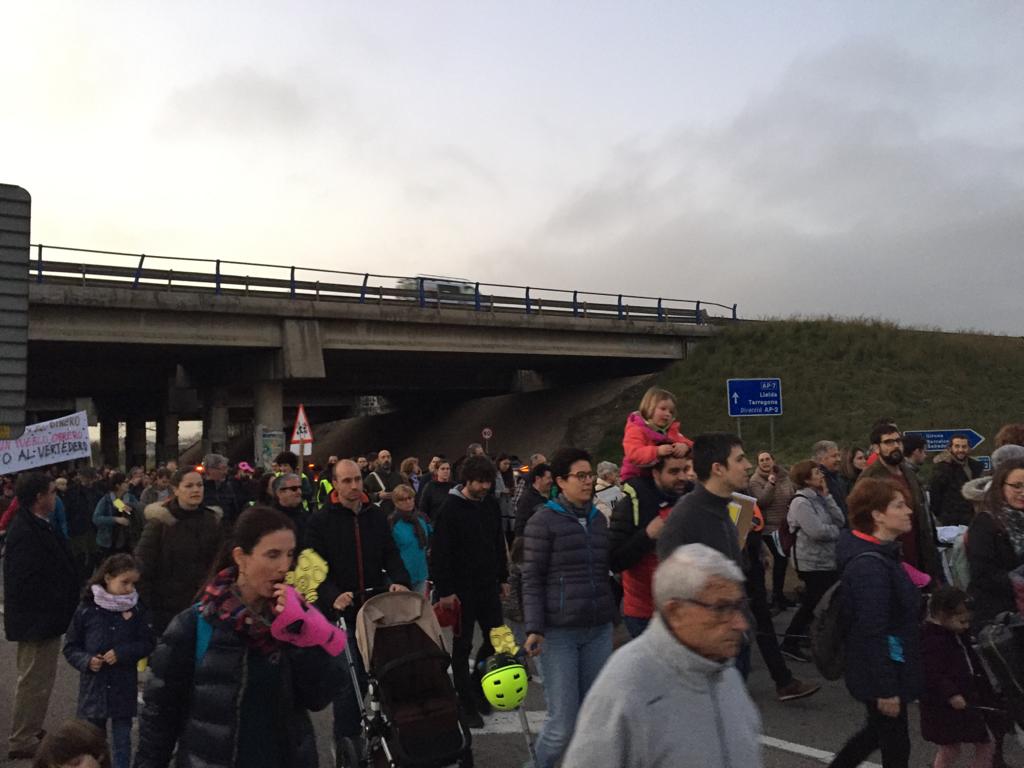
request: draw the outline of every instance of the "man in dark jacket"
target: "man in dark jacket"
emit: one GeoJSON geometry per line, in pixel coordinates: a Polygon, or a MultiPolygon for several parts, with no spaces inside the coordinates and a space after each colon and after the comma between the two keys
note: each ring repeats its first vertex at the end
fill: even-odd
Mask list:
{"type": "MultiPolygon", "coordinates": [[[[696,489],[681,498],[668,517],[657,543],[658,559],[663,560],[682,544],[701,543],[718,550],[744,568],[743,556],[738,531],[729,510],[732,493],[745,491],[749,484],[748,473],[752,465],[745,455],[742,442],[736,435],[725,433],[710,433],[696,437],[691,451],[698,482],[696,489]]],[[[777,696],[781,702],[813,695],[821,686],[804,683],[793,676],[783,658],[776,638],[762,579],[760,590],[752,590],[748,579],[747,589],[751,612],[757,627],[756,639],[758,647],[776,686],[777,696]]],[[[737,666],[746,673],[749,669],[749,645],[741,653],[737,666]]]]}
{"type": "Polygon", "coordinates": [[[973,508],[971,503],[964,498],[961,492],[965,483],[983,475],[983,466],[969,455],[970,450],[968,437],[962,435],[957,435],[952,437],[947,451],[935,458],[935,469],[930,485],[931,509],[941,525],[968,525],[973,517],[973,508]]]}
{"type": "Polygon", "coordinates": [[[530,470],[530,483],[520,495],[516,504],[514,534],[516,538],[521,537],[528,521],[539,505],[543,504],[548,500],[553,482],[550,465],[541,462],[530,470]]]}
{"type": "Polygon", "coordinates": [[[665,521],[679,497],[687,490],[686,468],[692,461],[690,457],[681,458],[670,456],[660,458],[651,469],[651,474],[633,478],[623,485],[624,496],[618,501],[613,509],[609,525],[609,562],[612,572],[622,572],[623,602],[623,618],[631,637],[636,638],[645,630],[653,613],[652,580],[658,562],[655,547],[665,521]]]}
{"type": "Polygon", "coordinates": [[[378,504],[387,517],[395,510],[391,498],[391,494],[395,487],[406,482],[399,471],[393,469],[392,456],[389,450],[385,449],[378,452],[372,471],[365,478],[365,491],[371,503],[378,504]]]}
{"type": "Polygon", "coordinates": [[[824,476],[828,487],[829,493],[843,512],[844,516],[848,515],[846,499],[846,486],[839,472],[841,461],[841,456],[839,448],[835,442],[828,440],[822,440],[815,443],[812,448],[812,459],[817,462],[824,476]]]}
{"type": "Polygon", "coordinates": [[[95,508],[104,494],[97,480],[96,470],[91,467],[84,467],[79,470],[77,478],[70,482],[64,495],[64,502],[69,531],[71,549],[82,581],[88,578],[96,564],[96,529],[92,521],[95,508]]]}
{"type": "Polygon", "coordinates": [[[274,478],[271,488],[276,500],[274,506],[293,521],[296,527],[297,552],[304,549],[306,541],[306,531],[310,514],[305,507],[303,500],[301,478],[296,473],[285,473],[274,478]]]}
{"type": "Polygon", "coordinates": [[[7,640],[17,643],[17,671],[9,748],[9,759],[30,759],[37,750],[55,678],[61,639],[78,604],[78,573],[67,541],[56,531],[48,519],[54,508],[56,497],[55,483],[44,473],[26,472],[19,477],[16,488],[19,507],[9,527],[3,561],[4,589],[4,623],[7,640]]]}
{"type": "Polygon", "coordinates": [[[482,644],[476,656],[476,667],[493,653],[489,635],[490,630],[503,624],[500,598],[508,593],[507,560],[499,506],[492,492],[496,469],[486,455],[469,456],[462,465],[463,483],[452,488],[437,516],[431,552],[431,571],[441,605],[452,606],[457,599],[461,607],[461,634],[454,639],[452,661],[455,685],[463,707],[465,720],[472,727],[484,727],[479,710],[490,711],[481,693],[479,673],[469,674],[468,665],[473,640],[474,624],[478,624],[482,633],[482,644]]]}
{"type": "Polygon", "coordinates": [[[217,508],[221,513],[221,522],[226,531],[230,531],[242,510],[242,505],[235,487],[235,482],[227,477],[228,467],[228,459],[223,455],[212,453],[204,457],[203,465],[204,469],[204,496],[202,504],[204,507],[217,508]]]}
{"type": "MultiPolygon", "coordinates": [[[[410,580],[385,516],[377,506],[368,504],[363,493],[362,476],[356,463],[349,460],[341,460],[335,466],[333,490],[326,505],[311,516],[306,531],[306,546],[315,550],[328,564],[328,575],[318,589],[318,608],[329,617],[336,617],[340,611],[345,617],[356,671],[364,692],[366,685],[366,673],[356,644],[355,631],[356,612],[370,592],[405,591],[410,585],[410,580]]],[[[342,738],[358,739],[360,733],[360,713],[354,690],[349,685],[334,699],[334,737],[340,755],[342,738]]]]}

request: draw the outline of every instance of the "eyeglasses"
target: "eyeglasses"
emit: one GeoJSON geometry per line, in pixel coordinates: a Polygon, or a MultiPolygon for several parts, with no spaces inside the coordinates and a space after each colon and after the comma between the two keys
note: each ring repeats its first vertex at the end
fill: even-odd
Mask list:
{"type": "Polygon", "coordinates": [[[732,602],[724,602],[711,604],[693,599],[685,599],[684,601],[698,606],[712,612],[719,621],[726,621],[738,614],[742,615],[746,613],[750,602],[745,598],[732,602]]]}
{"type": "Polygon", "coordinates": [[[1010,487],[1012,489],[1017,492],[1024,492],[1024,482],[1018,482],[1014,483],[1004,483],[1004,486],[1010,487]]]}
{"type": "Polygon", "coordinates": [[[902,444],[902,438],[894,438],[892,439],[886,439],[881,441],[881,445],[891,445],[902,444]]]}
{"type": "Polygon", "coordinates": [[[584,471],[579,471],[581,472],[571,473],[565,476],[574,478],[581,482],[591,481],[596,478],[596,473],[592,471],[588,472],[584,471]]]}
{"type": "Polygon", "coordinates": [[[287,487],[282,487],[278,490],[283,491],[301,491],[301,486],[285,486],[287,487]]]}

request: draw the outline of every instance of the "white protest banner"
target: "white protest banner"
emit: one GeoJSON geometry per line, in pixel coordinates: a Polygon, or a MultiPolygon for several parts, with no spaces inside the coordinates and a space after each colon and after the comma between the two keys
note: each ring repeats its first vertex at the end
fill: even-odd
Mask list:
{"type": "Polygon", "coordinates": [[[9,474],[71,460],[91,457],[87,412],[81,411],[61,418],[28,426],[20,438],[14,440],[0,441],[0,474],[9,474]]]}

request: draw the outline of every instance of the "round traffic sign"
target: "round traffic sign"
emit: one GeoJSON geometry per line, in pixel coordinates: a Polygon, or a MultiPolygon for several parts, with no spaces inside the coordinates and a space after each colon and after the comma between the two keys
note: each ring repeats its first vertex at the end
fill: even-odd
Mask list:
{"type": "Polygon", "coordinates": [[[493,436],[493,431],[490,427],[486,427],[482,430],[481,435],[484,440],[490,440],[493,436]]]}

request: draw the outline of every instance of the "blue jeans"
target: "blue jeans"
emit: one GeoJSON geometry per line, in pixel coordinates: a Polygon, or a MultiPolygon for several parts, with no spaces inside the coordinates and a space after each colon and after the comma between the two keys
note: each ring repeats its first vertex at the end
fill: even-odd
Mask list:
{"type": "MultiPolygon", "coordinates": [[[[130,768],[132,755],[132,744],[131,740],[132,718],[119,718],[111,720],[112,724],[112,768],[130,768]]],[[[102,718],[91,718],[88,720],[106,734],[106,729],[107,720],[102,718]]]]}
{"type": "Polygon", "coordinates": [[[539,658],[544,680],[544,691],[547,708],[547,718],[535,744],[538,768],[553,768],[564,752],[574,731],[577,715],[582,701],[612,652],[612,624],[608,623],[600,626],[581,628],[548,628],[545,634],[541,654],[539,658]]]}
{"type": "Polygon", "coordinates": [[[627,616],[623,615],[623,622],[631,638],[635,639],[641,635],[646,629],[650,622],[650,618],[642,618],[627,616]]]}
{"type": "MultiPolygon", "coordinates": [[[[336,695],[333,701],[333,732],[336,747],[344,737],[355,738],[361,735],[361,711],[353,687],[352,675],[346,671],[345,684],[336,695]]],[[[362,659],[356,640],[354,623],[347,628],[347,643],[352,653],[353,662],[359,681],[362,694],[365,695],[368,682],[362,659]]]]}

